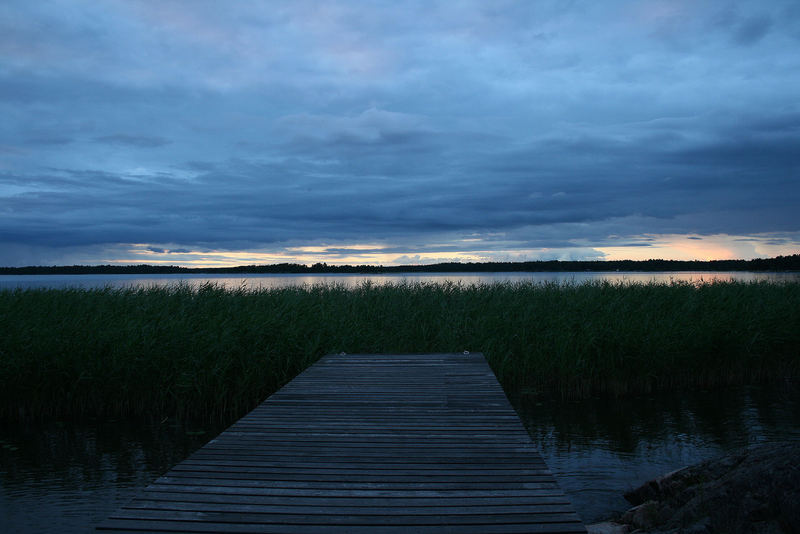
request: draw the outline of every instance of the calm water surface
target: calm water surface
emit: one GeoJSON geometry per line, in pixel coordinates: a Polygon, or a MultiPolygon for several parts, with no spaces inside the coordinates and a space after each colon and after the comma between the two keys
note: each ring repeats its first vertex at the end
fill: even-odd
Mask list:
{"type": "Polygon", "coordinates": [[[546,462],[586,523],[601,521],[630,508],[622,494],[653,478],[741,447],[762,442],[800,439],[800,385],[787,383],[779,386],[754,386],[719,389],[712,391],[674,393],[623,399],[593,399],[577,402],[518,400],[515,404],[533,440],[539,447],[546,462]]]}
{"type": "Polygon", "coordinates": [[[324,284],[333,284],[354,287],[367,281],[379,285],[386,284],[451,281],[468,285],[501,282],[519,282],[524,281],[539,282],[577,283],[600,280],[625,283],[643,283],[652,282],[669,283],[675,281],[697,282],[704,281],[755,281],[759,280],[776,281],[800,280],[800,273],[762,273],[737,271],[721,272],[547,272],[525,273],[404,273],[380,275],[349,275],[336,274],[302,275],[283,274],[277,275],[261,274],[241,275],[176,274],[166,275],[0,275],[0,289],[52,287],[78,287],[82,288],[170,286],[183,283],[196,287],[208,282],[234,289],[244,286],[251,289],[324,284]]]}
{"type": "Polygon", "coordinates": [[[215,430],[154,423],[115,421],[94,421],[74,422],[61,421],[44,424],[12,425],[0,426],[0,533],[85,533],[131,499],[135,494],[176,463],[182,460],[212,437],[215,430]]]}
{"type": "MultiPolygon", "coordinates": [[[[651,478],[747,444],[784,439],[800,439],[800,387],[787,385],[779,387],[750,387],[691,393],[679,393],[621,400],[591,400],[574,403],[520,398],[514,403],[549,466],[585,521],[596,522],[628,507],[621,494],[651,478]]],[[[0,523],[6,532],[86,532],[127,501],[149,483],[222,429],[172,426],[168,424],[96,421],[79,423],[66,422],[0,427],[0,523]]]]}
{"type": "MultiPolygon", "coordinates": [[[[773,440],[800,439],[800,387],[787,385],[778,388],[750,387],[708,392],[663,395],[623,400],[591,400],[574,403],[543,399],[518,399],[515,404],[543,456],[585,521],[596,522],[628,507],[621,494],[651,478],[747,444],[773,440]]],[[[163,423],[136,423],[121,421],[60,422],[0,426],[0,523],[4,532],[85,532],[134,496],[141,489],[223,429],[219,428],[190,428],[163,423]]],[[[126,275],[0,276],[0,289],[43,287],[81,287],[85,288],[166,286],[182,283],[196,286],[210,282],[231,288],[267,288],[334,283],[350,287],[369,281],[374,284],[454,281],[466,284],[525,281],[571,283],[598,280],[627,283],[650,282],[737,280],[799,280],[798,273],[703,272],[661,273],[488,273],[355,275],[170,275],[148,276],[126,275]]]]}

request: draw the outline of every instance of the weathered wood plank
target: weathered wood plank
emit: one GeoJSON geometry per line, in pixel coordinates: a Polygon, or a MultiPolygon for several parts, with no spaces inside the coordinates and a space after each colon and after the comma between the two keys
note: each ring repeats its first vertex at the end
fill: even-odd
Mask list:
{"type": "MultiPolygon", "coordinates": [[[[413,498],[381,497],[296,496],[231,494],[214,492],[204,492],[199,489],[184,492],[178,491],[159,491],[149,489],[140,496],[142,502],[152,498],[154,502],[256,504],[263,506],[294,506],[303,507],[313,510],[320,510],[327,507],[367,507],[380,513],[386,513],[387,509],[418,507],[428,509],[455,507],[490,507],[523,506],[532,510],[546,509],[551,511],[562,510],[571,511],[571,506],[564,497],[538,495],[525,497],[477,497],[473,496],[460,498],[438,497],[413,498]]],[[[129,506],[139,506],[140,500],[132,502],[129,506]]]]}
{"type": "Polygon", "coordinates": [[[340,480],[331,481],[317,480],[306,481],[300,480],[270,480],[259,477],[238,477],[226,478],[222,476],[214,477],[212,473],[206,473],[201,476],[188,476],[171,471],[168,475],[156,480],[159,484],[211,485],[245,487],[313,489],[365,489],[388,490],[481,490],[542,489],[558,488],[556,482],[550,477],[535,481],[480,481],[467,479],[462,481],[412,481],[394,482],[383,480],[379,482],[359,480],[348,481],[340,480]]]}
{"type": "Polygon", "coordinates": [[[272,515],[280,514],[367,516],[377,515],[382,516],[407,516],[490,515],[505,514],[517,516],[535,514],[570,514],[569,505],[537,505],[524,504],[480,505],[476,504],[443,506],[372,506],[367,503],[359,505],[324,505],[317,503],[305,506],[292,503],[281,504],[257,502],[221,502],[209,500],[194,501],[186,500],[169,500],[160,498],[152,500],[139,499],[122,508],[126,510],[135,510],[139,509],[152,510],[193,511],[220,513],[231,512],[254,513],[272,515]]]}
{"type": "Polygon", "coordinates": [[[310,367],[274,395],[142,492],[141,496],[115,513],[97,529],[120,532],[323,532],[327,533],[470,532],[585,532],[585,528],[541,459],[481,354],[408,355],[330,355],[310,367]]]}
{"type": "Polygon", "coordinates": [[[579,523],[510,524],[494,525],[488,524],[460,525],[389,525],[385,526],[367,525],[277,525],[176,521],[110,519],[102,529],[117,532],[149,532],[155,534],[163,534],[179,532],[230,534],[493,534],[497,533],[510,534],[554,534],[558,533],[571,534],[586,534],[586,529],[579,523]]]}
{"type": "Polygon", "coordinates": [[[282,497],[307,497],[346,498],[368,499],[394,499],[396,503],[402,500],[425,499],[435,502],[442,498],[462,500],[496,498],[514,498],[535,499],[537,503],[541,499],[557,499],[561,502],[569,502],[557,486],[552,485],[548,488],[535,489],[531,488],[509,490],[499,489],[461,491],[457,490],[439,491],[429,489],[421,490],[341,489],[306,489],[268,487],[228,486],[219,484],[207,485],[174,485],[157,483],[147,487],[146,492],[177,492],[206,493],[220,495],[244,495],[282,497]]]}
{"type": "Polygon", "coordinates": [[[518,524],[520,523],[531,524],[579,522],[578,516],[572,513],[474,514],[425,515],[379,514],[362,515],[350,514],[307,514],[212,511],[195,511],[152,509],[141,509],[123,508],[112,515],[111,519],[132,519],[201,522],[207,522],[284,525],[288,524],[301,525],[363,525],[380,526],[401,524],[408,525],[518,524]]]}

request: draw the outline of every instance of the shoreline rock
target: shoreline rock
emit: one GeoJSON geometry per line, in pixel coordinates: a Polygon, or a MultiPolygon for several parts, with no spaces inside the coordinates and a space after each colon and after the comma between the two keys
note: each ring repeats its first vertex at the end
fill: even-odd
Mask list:
{"type": "Polygon", "coordinates": [[[767,534],[800,533],[800,440],[754,445],[656,478],[625,494],[626,500],[635,506],[614,521],[589,525],[589,534],[609,534],[646,533],[661,534],[696,533],[767,534]]]}

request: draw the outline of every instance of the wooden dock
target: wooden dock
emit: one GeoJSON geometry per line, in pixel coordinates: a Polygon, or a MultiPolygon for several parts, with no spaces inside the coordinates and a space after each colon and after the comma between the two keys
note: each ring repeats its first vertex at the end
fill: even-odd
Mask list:
{"type": "Polygon", "coordinates": [[[145,489],[140,495],[97,528],[106,531],[257,533],[534,533],[586,533],[586,529],[542,460],[481,353],[465,354],[387,355],[331,355],[324,357],[236,423],[145,489]]]}

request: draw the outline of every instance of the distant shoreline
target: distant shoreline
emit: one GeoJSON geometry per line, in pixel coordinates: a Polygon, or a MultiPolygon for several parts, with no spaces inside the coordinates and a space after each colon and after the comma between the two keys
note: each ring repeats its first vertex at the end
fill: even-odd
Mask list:
{"type": "Polygon", "coordinates": [[[287,263],[267,265],[249,265],[232,267],[198,268],[141,264],[137,265],[91,265],[0,267],[0,275],[128,274],[338,274],[432,273],[501,272],[606,272],[611,271],[646,272],[726,271],[781,272],[800,271],[800,253],[788,256],[778,256],[774,258],[743,260],[684,261],[655,259],[642,261],[628,260],[602,261],[562,261],[556,260],[523,262],[443,263],[420,265],[387,266],[377,265],[330,265],[323,263],[308,265],[287,263]]]}

